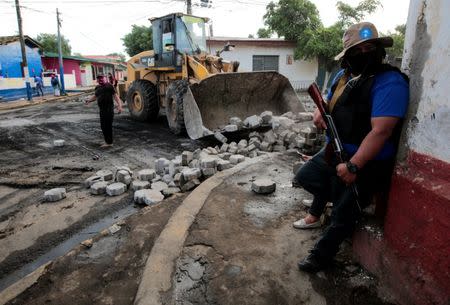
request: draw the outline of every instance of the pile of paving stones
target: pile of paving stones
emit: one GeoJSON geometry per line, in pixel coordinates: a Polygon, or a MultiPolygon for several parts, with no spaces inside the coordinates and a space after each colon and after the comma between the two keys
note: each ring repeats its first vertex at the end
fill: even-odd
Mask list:
{"type": "MultiPolygon", "coordinates": [[[[215,137],[223,144],[193,151],[185,151],[171,160],[164,158],[155,159],[154,168],[146,168],[133,171],[125,166],[117,168],[113,171],[108,169],[100,170],[93,176],[85,180],[84,184],[89,190],[92,195],[99,195],[118,196],[130,190],[134,192],[134,201],[139,204],[151,205],[161,201],[165,198],[177,193],[190,191],[199,185],[203,181],[220,171],[228,169],[243,161],[247,158],[252,158],[272,152],[284,152],[290,149],[300,151],[306,154],[311,154],[318,150],[323,144],[324,138],[317,130],[312,123],[312,113],[302,112],[296,114],[289,112],[279,116],[273,116],[269,110],[258,115],[254,115],[243,120],[236,117],[230,118],[230,124],[223,127],[223,131],[232,132],[248,128],[252,129],[263,126],[268,126],[272,128],[263,132],[253,131],[249,133],[247,139],[242,139],[238,142],[228,142],[227,138],[220,132],[216,132],[215,137]]],[[[252,190],[258,193],[272,193],[275,189],[275,185],[263,180],[260,185],[253,185],[252,190]]],[[[65,189],[63,194],[45,196],[48,201],[62,200],[65,196],[65,189]]]]}

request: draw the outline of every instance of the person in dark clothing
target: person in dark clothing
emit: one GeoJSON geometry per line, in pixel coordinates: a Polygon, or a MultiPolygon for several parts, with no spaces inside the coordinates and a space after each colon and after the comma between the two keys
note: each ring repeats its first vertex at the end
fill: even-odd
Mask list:
{"type": "MultiPolygon", "coordinates": [[[[300,229],[318,220],[328,200],[333,202],[331,222],[307,257],[298,263],[298,268],[302,271],[314,273],[330,266],[342,242],[352,234],[361,216],[361,209],[367,206],[372,195],[381,188],[388,189],[401,128],[401,123],[406,113],[409,100],[408,78],[396,68],[382,62],[386,54],[385,47],[391,47],[393,42],[391,37],[378,37],[378,33],[374,25],[367,22],[351,25],[343,37],[344,50],[334,58],[341,61],[343,69],[335,79],[328,100],[328,107],[344,147],[348,162],[340,163],[335,157],[330,143],[302,167],[296,175],[294,180],[306,190],[315,196],[308,216],[300,223],[293,225],[300,229]],[[359,208],[349,184],[356,183],[358,194],[359,208]]],[[[318,109],[314,114],[314,124],[321,129],[327,129],[318,109]]]]}
{"type": "Polygon", "coordinates": [[[105,77],[102,75],[98,75],[97,80],[98,84],[95,89],[95,95],[86,101],[86,105],[96,100],[98,104],[100,117],[101,128],[104,136],[105,143],[100,146],[106,148],[113,146],[113,132],[112,127],[114,115],[114,101],[116,102],[119,114],[122,112],[122,102],[118,96],[113,86],[105,81],[105,77]]]}
{"type": "Polygon", "coordinates": [[[117,93],[118,80],[117,82],[117,79],[111,74],[113,73],[108,73],[108,79],[109,83],[113,86],[117,93]]]}
{"type": "Polygon", "coordinates": [[[43,90],[43,86],[44,87],[42,78],[40,76],[36,75],[35,77],[34,75],[34,79],[36,86],[37,96],[44,96],[43,90]]]}

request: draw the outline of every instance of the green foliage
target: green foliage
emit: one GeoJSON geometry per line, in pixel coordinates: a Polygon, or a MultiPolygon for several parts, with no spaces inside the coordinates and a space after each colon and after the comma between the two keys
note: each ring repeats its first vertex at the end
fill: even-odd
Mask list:
{"type": "Polygon", "coordinates": [[[401,57],[403,55],[403,51],[405,38],[406,24],[402,24],[404,25],[399,25],[395,27],[395,32],[389,32],[386,34],[382,34],[382,36],[388,36],[392,37],[394,42],[393,47],[389,48],[386,49],[387,55],[391,58],[401,57]]]}
{"type": "Polygon", "coordinates": [[[339,13],[339,21],[345,29],[346,28],[355,23],[361,22],[364,17],[368,14],[375,12],[378,7],[382,5],[380,0],[362,0],[359,4],[354,7],[341,1],[337,2],[336,6],[339,13]]]}
{"type": "Polygon", "coordinates": [[[269,29],[263,28],[259,28],[261,29],[258,29],[257,33],[257,37],[260,38],[270,38],[272,34],[272,31],[269,29]]]}
{"type": "Polygon", "coordinates": [[[133,56],[143,51],[149,50],[153,50],[152,31],[151,27],[144,26],[132,25],[132,31],[124,36],[122,39],[125,49],[129,56],[133,56]]]}
{"type": "MultiPolygon", "coordinates": [[[[37,41],[43,46],[43,51],[45,52],[49,52],[58,53],[58,44],[57,35],[53,34],[43,33],[41,33],[37,35],[36,40],[37,41]]],[[[71,47],[68,39],[67,39],[63,36],[61,36],[61,46],[63,55],[70,55],[71,53],[71,47]]]]}
{"type": "Polygon", "coordinates": [[[113,53],[107,54],[107,56],[117,56],[121,59],[118,60],[121,62],[125,62],[126,60],[125,55],[121,53],[115,52],[113,53]]]}
{"type": "Polygon", "coordinates": [[[249,34],[248,37],[249,38],[255,38],[253,34],[249,34]]]}
{"type": "Polygon", "coordinates": [[[277,33],[279,37],[283,37],[288,40],[298,40],[298,38],[302,36],[305,31],[317,31],[322,25],[317,8],[313,3],[308,0],[281,0],[277,3],[271,2],[266,6],[266,13],[263,18],[269,30],[277,33]]]}

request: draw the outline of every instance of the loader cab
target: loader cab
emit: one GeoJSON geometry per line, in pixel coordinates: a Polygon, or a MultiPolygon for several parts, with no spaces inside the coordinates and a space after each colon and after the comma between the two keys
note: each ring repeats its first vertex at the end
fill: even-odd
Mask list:
{"type": "Polygon", "coordinates": [[[209,19],[177,13],[158,18],[151,19],[153,34],[153,45],[155,53],[155,67],[175,67],[176,71],[180,72],[182,68],[182,62],[183,54],[192,55],[206,53],[206,23],[209,19]]]}

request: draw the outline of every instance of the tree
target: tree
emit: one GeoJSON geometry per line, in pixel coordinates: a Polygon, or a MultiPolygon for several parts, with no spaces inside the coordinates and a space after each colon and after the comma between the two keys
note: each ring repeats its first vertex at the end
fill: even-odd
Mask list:
{"type": "Polygon", "coordinates": [[[257,33],[257,37],[260,38],[270,38],[272,34],[272,31],[269,29],[263,28],[259,28],[261,29],[258,29],[257,33]]]}
{"type": "Polygon", "coordinates": [[[119,60],[117,61],[124,62],[126,61],[125,55],[121,53],[115,52],[113,53],[107,54],[107,56],[115,56],[119,57],[119,60]]]}
{"type": "Polygon", "coordinates": [[[394,42],[393,47],[385,49],[387,53],[390,58],[402,57],[403,53],[404,43],[405,40],[406,24],[402,24],[404,25],[397,25],[395,28],[395,32],[389,32],[385,35],[381,35],[384,36],[388,36],[392,37],[394,42]]]}
{"type": "Polygon", "coordinates": [[[143,51],[150,50],[154,49],[153,48],[152,35],[152,31],[151,27],[144,26],[132,25],[132,31],[124,36],[122,39],[124,45],[127,53],[131,57],[143,51]]]}
{"type": "Polygon", "coordinates": [[[253,34],[249,34],[248,37],[249,38],[255,38],[253,34]]]}
{"type": "MultiPolygon", "coordinates": [[[[37,35],[36,40],[37,41],[42,45],[44,53],[45,52],[49,52],[58,53],[58,42],[57,35],[53,34],[43,33],[41,33],[37,35]]],[[[71,47],[68,39],[67,39],[63,36],[61,36],[61,46],[63,55],[70,55],[71,53],[71,47]]]]}

